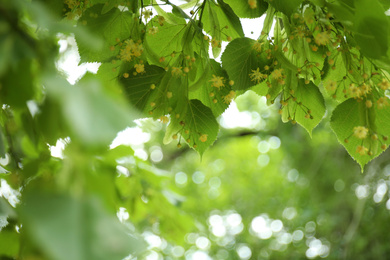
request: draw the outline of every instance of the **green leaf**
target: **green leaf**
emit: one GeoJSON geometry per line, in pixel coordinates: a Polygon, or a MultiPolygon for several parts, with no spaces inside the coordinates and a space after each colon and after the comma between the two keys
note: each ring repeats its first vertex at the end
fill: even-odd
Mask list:
{"type": "Polygon", "coordinates": [[[222,38],[223,40],[227,40],[228,35],[229,36],[233,39],[240,37],[244,37],[244,34],[242,26],[240,21],[238,17],[234,12],[230,6],[222,1],[223,0],[218,0],[219,9],[217,9],[217,14],[223,31],[222,38]]]}
{"type": "Polygon", "coordinates": [[[69,135],[67,126],[63,119],[65,119],[61,116],[61,107],[58,102],[54,99],[46,98],[44,102],[40,107],[40,113],[37,114],[37,121],[40,126],[39,129],[45,141],[50,145],[55,146],[58,139],[67,137],[69,135]]]}
{"type": "Polygon", "coordinates": [[[26,60],[18,62],[16,66],[10,68],[4,77],[0,78],[0,103],[16,107],[26,107],[26,102],[33,98],[34,93],[33,76],[32,66],[31,60],[26,59],[26,60]]]}
{"type": "Polygon", "coordinates": [[[288,105],[283,108],[283,119],[286,121],[289,117],[297,122],[306,129],[311,136],[313,129],[317,126],[324,116],[325,112],[325,104],[324,99],[320,91],[316,85],[311,82],[309,84],[305,84],[305,80],[301,79],[297,81],[295,75],[291,75],[291,80],[290,84],[287,78],[286,83],[289,89],[283,93],[282,98],[287,101],[288,105]]]}
{"type": "Polygon", "coordinates": [[[390,135],[390,108],[377,109],[376,105],[371,108],[367,108],[364,102],[353,99],[348,99],[336,107],[332,114],[331,121],[331,128],[335,133],[339,141],[346,149],[351,156],[353,158],[360,164],[363,171],[365,165],[374,158],[383,152],[380,145],[385,144],[389,145],[389,140],[386,141],[381,137],[390,135]],[[354,135],[354,128],[359,126],[366,127],[370,131],[365,139],[360,139],[354,135]],[[358,152],[358,146],[362,146],[367,149],[363,155],[358,152]],[[372,138],[373,133],[377,135],[378,139],[372,138]],[[368,151],[373,154],[369,156],[368,151]]]}
{"type": "Polygon", "coordinates": [[[231,37],[233,39],[241,37],[244,37],[244,35],[240,20],[237,16],[233,11],[230,6],[226,4],[222,1],[218,1],[218,5],[211,1],[207,1],[205,7],[203,14],[202,20],[204,27],[205,31],[212,36],[212,38],[218,41],[228,41],[228,37],[231,37]]]}
{"type": "Polygon", "coordinates": [[[354,30],[355,32],[354,37],[356,41],[361,48],[361,51],[367,56],[371,58],[377,59],[383,56],[385,56],[389,46],[389,41],[388,37],[389,29],[389,20],[385,14],[385,10],[381,4],[376,0],[367,1],[363,0],[354,1],[356,9],[354,20],[354,30]]]}
{"type": "Polygon", "coordinates": [[[254,0],[256,4],[255,4],[252,9],[247,0],[224,0],[233,10],[240,18],[255,18],[259,17],[264,14],[268,7],[268,3],[262,0],[254,0]]]}
{"type": "Polygon", "coordinates": [[[250,88],[252,86],[257,84],[257,82],[252,81],[249,75],[258,68],[262,71],[265,66],[270,64],[270,60],[267,60],[264,53],[258,52],[253,48],[254,44],[259,43],[254,40],[247,38],[238,38],[229,43],[226,48],[221,58],[222,62],[223,69],[225,69],[230,79],[234,81],[233,89],[238,90],[242,90],[250,88]]]}
{"type": "Polygon", "coordinates": [[[102,205],[95,199],[86,199],[79,200],[63,195],[30,192],[25,197],[25,203],[21,208],[21,215],[24,223],[23,227],[27,229],[29,235],[37,244],[52,260],[82,260],[89,259],[93,260],[122,259],[130,254],[136,254],[144,249],[143,241],[128,230],[114,215],[110,215],[102,205]]]}
{"type": "Polygon", "coordinates": [[[15,231],[6,230],[2,230],[0,233],[0,258],[3,259],[16,259],[18,256],[20,245],[20,234],[19,234],[14,230],[15,231]],[[10,258],[4,258],[2,257],[7,257],[6,256],[10,258]]]}
{"type": "Polygon", "coordinates": [[[0,156],[1,158],[5,158],[6,150],[6,145],[5,141],[6,142],[3,132],[3,128],[1,124],[0,125],[0,156]]]}
{"type": "Polygon", "coordinates": [[[201,87],[194,91],[189,91],[189,99],[197,99],[201,101],[205,105],[209,107],[212,111],[215,117],[217,117],[223,113],[226,109],[230,103],[225,97],[229,95],[230,91],[232,91],[231,87],[229,84],[229,79],[227,74],[215,60],[210,59],[210,66],[205,69],[213,75],[206,76],[206,81],[201,87]],[[220,88],[213,87],[211,80],[212,76],[218,77],[222,77],[223,79],[224,86],[220,88]]]}
{"type": "Polygon", "coordinates": [[[105,44],[98,49],[91,49],[89,43],[82,39],[80,35],[76,35],[76,39],[80,56],[80,63],[87,62],[103,62],[107,61],[119,54],[119,48],[117,40],[123,41],[131,37],[136,41],[140,36],[138,30],[138,22],[135,22],[134,18],[130,12],[121,12],[117,7],[107,12],[102,14],[102,11],[106,5],[99,4],[87,9],[79,20],[79,27],[86,29],[94,34],[94,35],[103,39],[105,44]]]}
{"type": "Polygon", "coordinates": [[[298,8],[301,5],[302,1],[303,0],[269,0],[269,4],[271,4],[276,10],[281,12],[285,14],[287,17],[291,17],[291,16],[298,8]]]}
{"type": "Polygon", "coordinates": [[[177,135],[182,137],[187,144],[198,152],[201,157],[205,150],[214,143],[217,137],[219,126],[210,108],[206,106],[199,100],[194,99],[189,101],[185,110],[177,117],[172,117],[166,131],[165,140],[167,142],[171,141],[172,135],[177,135]]]}
{"type": "Polygon", "coordinates": [[[130,71],[128,79],[121,76],[119,78],[120,83],[123,85],[126,92],[126,95],[131,104],[140,110],[146,113],[152,109],[153,107],[150,106],[150,98],[153,92],[159,91],[159,85],[162,79],[166,72],[163,68],[157,66],[145,64],[145,73],[134,75],[130,71]],[[156,87],[153,90],[152,84],[156,87]]]}
{"type": "Polygon", "coordinates": [[[147,33],[145,37],[144,45],[147,51],[148,57],[148,61],[152,64],[163,66],[174,66],[175,62],[178,58],[180,53],[183,49],[185,44],[190,44],[189,31],[185,20],[177,18],[178,20],[176,24],[165,23],[161,26],[157,21],[154,26],[157,27],[157,33],[153,34],[147,33]],[[160,60],[161,56],[165,58],[165,62],[161,62],[160,60]]]}
{"type": "MultiPolygon", "coordinates": [[[[207,34],[211,35],[213,41],[216,41],[216,45],[220,44],[221,40],[221,27],[219,22],[219,18],[217,14],[217,9],[219,9],[215,3],[211,1],[206,1],[206,3],[204,7],[203,12],[202,20],[204,28],[207,34]]],[[[214,58],[218,57],[222,49],[218,46],[214,46],[212,43],[212,51],[214,58]]]]}
{"type": "Polygon", "coordinates": [[[91,148],[96,147],[105,147],[113,140],[118,132],[131,125],[136,115],[127,105],[124,99],[115,93],[109,91],[109,89],[104,89],[98,81],[87,75],[76,85],[72,86],[59,78],[50,77],[46,79],[46,86],[48,90],[48,94],[60,105],[62,114],[68,126],[72,133],[71,137],[91,148]]]}

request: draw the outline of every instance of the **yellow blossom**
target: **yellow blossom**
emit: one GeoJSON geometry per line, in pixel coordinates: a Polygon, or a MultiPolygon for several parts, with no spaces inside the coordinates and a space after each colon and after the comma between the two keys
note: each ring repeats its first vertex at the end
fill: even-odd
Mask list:
{"type": "Polygon", "coordinates": [[[272,78],[275,79],[281,79],[283,76],[282,71],[283,73],[283,69],[275,69],[271,74],[272,78]]]}
{"type": "Polygon", "coordinates": [[[387,97],[382,97],[377,100],[377,105],[378,109],[381,109],[387,107],[385,106],[389,106],[388,99],[387,97]]]}
{"type": "Polygon", "coordinates": [[[212,49],[213,48],[219,47],[220,41],[216,40],[217,39],[212,39],[211,42],[212,49]]]}
{"type": "Polygon", "coordinates": [[[144,68],[144,64],[135,64],[134,67],[135,68],[137,73],[144,73],[145,72],[144,68]]]}
{"type": "Polygon", "coordinates": [[[257,8],[257,0],[248,0],[248,3],[251,9],[253,9],[257,8]]]}
{"type": "Polygon", "coordinates": [[[169,122],[169,118],[166,116],[162,116],[159,118],[162,123],[164,123],[164,124],[169,122]]]}
{"type": "Polygon", "coordinates": [[[178,77],[182,75],[182,67],[172,67],[171,73],[173,74],[171,75],[178,77]]]}
{"type": "Polygon", "coordinates": [[[369,129],[363,126],[356,126],[358,127],[354,127],[353,131],[354,131],[353,135],[358,138],[361,139],[365,139],[367,136],[369,129]]]}
{"type": "Polygon", "coordinates": [[[202,142],[206,142],[207,140],[208,135],[206,134],[202,134],[199,138],[200,141],[202,142]]]}
{"type": "Polygon", "coordinates": [[[163,25],[165,21],[165,18],[162,16],[158,16],[158,22],[160,26],[164,26],[163,25]]]}
{"type": "Polygon", "coordinates": [[[257,83],[257,84],[261,82],[263,79],[267,78],[267,74],[262,74],[259,70],[259,68],[255,69],[257,70],[252,70],[252,73],[249,74],[249,76],[251,79],[251,81],[253,81],[257,83]]]}
{"type": "Polygon", "coordinates": [[[144,10],[146,11],[142,11],[142,15],[143,15],[145,20],[148,20],[151,16],[153,14],[151,10],[144,10]]]}
{"type": "Polygon", "coordinates": [[[235,91],[231,90],[228,95],[227,95],[223,97],[224,101],[224,103],[229,104],[230,104],[233,99],[234,99],[236,95],[235,91]]]}
{"type": "Polygon", "coordinates": [[[223,80],[224,82],[224,78],[223,77],[219,77],[219,76],[212,75],[212,79],[209,81],[212,82],[212,86],[218,88],[218,89],[225,86],[223,80]]]}
{"type": "Polygon", "coordinates": [[[304,19],[307,24],[309,24],[313,23],[315,18],[314,17],[314,11],[310,8],[306,8],[305,12],[304,13],[304,19]]]}
{"type": "Polygon", "coordinates": [[[358,97],[362,96],[362,93],[360,88],[358,87],[353,83],[351,83],[349,87],[349,91],[350,91],[352,97],[358,97]]]}
{"type": "Polygon", "coordinates": [[[370,93],[371,91],[371,86],[366,84],[367,83],[363,83],[360,87],[362,97],[363,96],[364,96],[370,93]]]}
{"type": "Polygon", "coordinates": [[[156,34],[158,31],[158,27],[154,26],[153,26],[148,29],[148,33],[152,35],[156,34]]]}
{"type": "Polygon", "coordinates": [[[252,48],[256,51],[259,52],[261,52],[262,48],[262,43],[261,43],[257,41],[253,44],[252,48]]]}
{"type": "Polygon", "coordinates": [[[325,45],[329,43],[331,38],[329,33],[325,32],[320,32],[322,33],[318,33],[315,37],[315,41],[317,45],[325,45]]]}
{"type": "Polygon", "coordinates": [[[333,80],[328,80],[327,82],[326,80],[325,87],[329,92],[334,92],[336,90],[337,86],[337,82],[333,80]]]}
{"type": "Polygon", "coordinates": [[[123,45],[121,50],[120,51],[120,59],[123,61],[131,61],[133,56],[136,57],[142,56],[143,48],[142,44],[136,43],[131,39],[130,40],[126,40],[123,45]]]}
{"type": "Polygon", "coordinates": [[[360,154],[361,155],[365,155],[367,153],[368,149],[366,147],[362,146],[358,145],[360,146],[357,146],[356,152],[360,154]]]}
{"type": "Polygon", "coordinates": [[[381,89],[386,90],[390,88],[390,82],[383,78],[382,81],[383,82],[378,83],[378,85],[381,89]]]}

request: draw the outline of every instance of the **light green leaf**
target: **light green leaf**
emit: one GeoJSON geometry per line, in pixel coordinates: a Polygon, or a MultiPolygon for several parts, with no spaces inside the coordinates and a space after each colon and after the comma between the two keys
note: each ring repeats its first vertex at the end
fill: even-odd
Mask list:
{"type": "Polygon", "coordinates": [[[238,38],[229,43],[221,58],[222,62],[223,69],[225,69],[230,79],[234,81],[233,89],[238,90],[242,90],[250,88],[252,86],[257,84],[257,82],[251,80],[250,75],[254,69],[256,71],[258,67],[261,72],[265,66],[270,64],[270,60],[267,60],[263,52],[257,52],[253,47],[257,42],[254,40],[247,38],[238,38]]]}
{"type": "MultiPolygon", "coordinates": [[[[211,35],[212,39],[212,40],[217,42],[217,44],[221,42],[221,27],[219,22],[219,18],[217,14],[217,9],[219,9],[215,3],[211,1],[206,1],[206,3],[204,7],[203,12],[202,20],[204,28],[207,34],[211,35]]],[[[221,48],[217,46],[213,46],[212,49],[213,54],[214,58],[218,57],[221,51],[221,48]]]]}
{"type": "Polygon", "coordinates": [[[14,230],[13,231],[7,230],[2,230],[0,233],[0,257],[3,259],[14,259],[18,257],[18,253],[20,248],[20,234],[18,233],[14,230]],[[5,258],[6,256],[10,258],[5,258]]]}
{"type": "Polygon", "coordinates": [[[316,85],[310,82],[309,84],[305,84],[305,81],[302,79],[297,80],[295,76],[290,74],[286,79],[286,84],[288,88],[284,92],[282,96],[283,101],[287,102],[287,106],[284,106],[282,116],[284,121],[287,121],[289,117],[291,121],[294,120],[306,129],[311,136],[312,131],[319,123],[322,119],[325,113],[325,104],[324,99],[321,93],[316,85]]]}
{"type": "Polygon", "coordinates": [[[190,44],[189,31],[185,20],[177,18],[178,20],[176,24],[165,23],[161,26],[157,21],[154,26],[157,28],[157,32],[154,34],[146,33],[145,38],[144,45],[147,51],[149,63],[157,65],[162,66],[174,66],[175,62],[179,57],[179,53],[183,50],[183,39],[185,44],[190,44]],[[161,62],[160,60],[161,56],[165,58],[165,62],[161,62]]]}
{"type": "Polygon", "coordinates": [[[244,37],[244,34],[242,26],[240,21],[238,17],[234,12],[230,6],[222,1],[223,0],[218,0],[219,9],[217,9],[217,13],[219,21],[223,31],[222,38],[223,40],[227,40],[228,35],[229,36],[233,39],[240,37],[244,37]]]}
{"type": "Polygon", "coordinates": [[[94,260],[104,260],[111,259],[120,260],[130,254],[136,254],[145,248],[141,239],[132,234],[114,215],[110,215],[102,205],[95,199],[87,199],[79,200],[63,195],[34,193],[30,192],[25,198],[25,202],[21,208],[22,218],[24,222],[23,227],[27,229],[28,233],[41,249],[45,252],[54,260],[83,260],[87,259],[94,260]]]}
{"type": "Polygon", "coordinates": [[[199,88],[195,91],[189,91],[189,99],[197,99],[201,101],[205,105],[211,109],[215,117],[217,117],[225,111],[228,106],[230,102],[227,97],[225,101],[225,97],[229,95],[230,91],[232,91],[231,87],[229,84],[229,79],[226,73],[216,61],[211,59],[210,62],[210,66],[206,69],[209,73],[209,74],[201,88],[199,88]],[[220,88],[212,87],[212,77],[221,77],[224,84],[224,86],[220,88]]]}
{"type": "Polygon", "coordinates": [[[252,1],[256,4],[252,5],[252,9],[250,4],[249,6],[248,0],[223,0],[229,5],[230,5],[234,12],[241,18],[254,18],[259,17],[264,14],[268,7],[268,5],[265,1],[261,0],[256,0],[252,1]]]}
{"type": "Polygon", "coordinates": [[[233,11],[230,6],[226,4],[222,1],[218,1],[218,5],[211,1],[207,1],[205,5],[202,20],[204,26],[204,30],[211,35],[213,39],[219,42],[221,41],[227,41],[229,36],[233,39],[240,37],[244,37],[244,35],[240,20],[237,16],[233,11]]]}
{"type": "Polygon", "coordinates": [[[390,136],[390,108],[377,109],[376,105],[371,108],[367,108],[364,102],[353,99],[348,99],[336,107],[332,114],[331,121],[331,127],[340,143],[344,146],[350,155],[360,164],[363,171],[365,165],[374,158],[383,152],[382,145],[384,144],[389,145],[389,140],[385,141],[382,136],[390,136]],[[360,139],[354,135],[354,128],[361,126],[370,129],[366,138],[360,139]],[[377,139],[371,137],[375,134],[377,135],[377,139]],[[360,154],[358,149],[362,152],[360,154]]]}

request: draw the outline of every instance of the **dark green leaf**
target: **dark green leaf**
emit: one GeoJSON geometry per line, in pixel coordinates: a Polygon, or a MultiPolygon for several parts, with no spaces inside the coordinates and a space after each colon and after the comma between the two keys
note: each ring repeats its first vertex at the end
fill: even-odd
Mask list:
{"type": "Polygon", "coordinates": [[[371,58],[377,59],[381,57],[386,55],[389,45],[388,33],[390,32],[389,27],[389,20],[385,14],[385,10],[377,0],[366,1],[362,0],[359,0],[355,2],[356,12],[354,22],[355,39],[364,54],[371,58]]]}

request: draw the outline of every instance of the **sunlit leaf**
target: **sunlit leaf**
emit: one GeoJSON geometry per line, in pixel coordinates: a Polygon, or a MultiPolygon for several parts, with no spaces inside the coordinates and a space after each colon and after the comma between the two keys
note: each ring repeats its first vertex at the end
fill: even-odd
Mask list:
{"type": "Polygon", "coordinates": [[[389,129],[390,109],[388,108],[378,109],[374,107],[370,108],[366,107],[365,102],[359,102],[354,99],[348,99],[336,107],[332,114],[331,122],[331,126],[341,144],[345,147],[348,152],[361,166],[362,170],[367,163],[383,152],[382,145],[387,145],[385,148],[389,145],[389,141],[382,138],[384,137],[388,137],[390,133],[389,129]],[[360,138],[355,134],[356,127],[363,127],[367,129],[367,134],[364,138],[360,138]]]}

